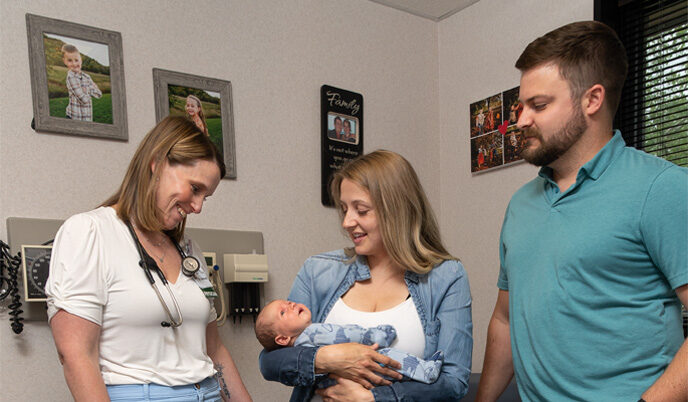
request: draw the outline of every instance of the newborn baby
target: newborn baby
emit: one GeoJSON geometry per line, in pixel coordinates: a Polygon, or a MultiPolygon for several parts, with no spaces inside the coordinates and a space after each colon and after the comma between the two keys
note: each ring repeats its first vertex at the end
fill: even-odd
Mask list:
{"type": "Polygon", "coordinates": [[[381,348],[376,351],[401,363],[402,368],[395,370],[410,379],[429,384],[435,382],[438,378],[443,361],[443,353],[439,351],[426,361],[397,349],[388,347],[396,337],[396,330],[390,325],[382,325],[372,328],[366,328],[356,325],[311,324],[311,311],[305,306],[285,300],[275,300],[264,307],[257,319],[255,328],[256,336],[263,347],[269,351],[282,347],[297,346],[309,346],[313,347],[352,342],[370,345],[377,343],[381,348]]]}

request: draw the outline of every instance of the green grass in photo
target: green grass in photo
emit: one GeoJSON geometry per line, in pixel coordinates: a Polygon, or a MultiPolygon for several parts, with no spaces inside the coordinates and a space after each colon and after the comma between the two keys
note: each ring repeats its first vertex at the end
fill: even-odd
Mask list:
{"type": "Polygon", "coordinates": [[[220,153],[223,153],[223,144],[222,127],[222,123],[221,118],[210,118],[206,120],[208,128],[208,132],[212,142],[217,146],[220,153]]]}
{"type": "MultiPolygon", "coordinates": [[[[103,94],[103,95],[100,99],[92,98],[93,110],[93,121],[96,122],[108,124],[113,124],[111,94],[103,94]]],[[[65,118],[66,116],[66,111],[69,101],[69,97],[63,97],[59,98],[54,98],[49,100],[50,110],[50,116],[65,118]]]]}

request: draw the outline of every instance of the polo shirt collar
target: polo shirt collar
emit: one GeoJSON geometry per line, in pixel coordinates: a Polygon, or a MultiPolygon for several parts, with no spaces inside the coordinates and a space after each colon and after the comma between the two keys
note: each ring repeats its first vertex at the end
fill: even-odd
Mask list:
{"type": "Polygon", "coordinates": [[[625,146],[625,142],[619,130],[614,130],[614,134],[610,141],[589,161],[581,167],[581,171],[585,172],[585,174],[594,180],[597,180],[606,170],[616,158],[623,150],[625,146]]]}
{"type": "MultiPolygon", "coordinates": [[[[610,141],[589,161],[582,166],[578,173],[578,178],[579,180],[583,174],[594,180],[597,180],[623,150],[625,146],[625,142],[619,130],[614,130],[614,134],[610,141]]],[[[538,175],[549,182],[555,185],[557,184],[553,180],[553,169],[547,166],[543,166],[539,171],[538,175]]]]}

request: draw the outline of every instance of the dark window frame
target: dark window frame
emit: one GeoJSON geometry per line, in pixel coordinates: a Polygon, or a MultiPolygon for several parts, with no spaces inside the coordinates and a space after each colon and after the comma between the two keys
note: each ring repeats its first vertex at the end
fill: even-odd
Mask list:
{"type": "MultiPolygon", "coordinates": [[[[649,38],[656,38],[658,33],[667,33],[685,23],[688,6],[688,0],[594,0],[594,19],[603,22],[617,31],[629,56],[629,73],[622,94],[622,99],[614,121],[614,127],[620,129],[627,144],[634,147],[667,159],[682,166],[688,166],[688,100],[681,101],[682,96],[688,89],[688,77],[683,76],[675,80],[662,81],[667,88],[656,88],[653,79],[648,79],[650,74],[682,75],[671,69],[671,59],[667,65],[659,66],[653,62],[653,55],[647,56],[649,51],[647,45],[649,38]],[[671,9],[673,18],[655,17],[660,9],[671,9]],[[660,116],[647,112],[652,107],[660,116]],[[657,127],[651,130],[648,126],[657,127]]],[[[682,50],[678,59],[679,69],[686,50],[682,50]]],[[[676,43],[685,43],[684,28],[679,28],[684,39],[676,43]]]]}

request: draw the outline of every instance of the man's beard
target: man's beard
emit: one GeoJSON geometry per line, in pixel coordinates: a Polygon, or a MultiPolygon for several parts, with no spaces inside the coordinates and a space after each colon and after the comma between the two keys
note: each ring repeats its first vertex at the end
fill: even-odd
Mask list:
{"type": "Polygon", "coordinates": [[[534,137],[538,139],[540,144],[538,148],[531,149],[525,146],[520,155],[523,159],[532,164],[538,166],[547,166],[556,160],[574,145],[587,129],[587,125],[584,116],[580,107],[577,107],[570,118],[562,129],[558,132],[552,135],[549,139],[545,141],[540,131],[534,128],[529,128],[522,130],[525,137],[534,137]]]}

